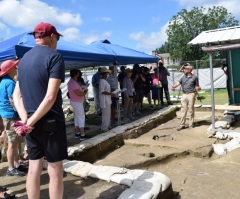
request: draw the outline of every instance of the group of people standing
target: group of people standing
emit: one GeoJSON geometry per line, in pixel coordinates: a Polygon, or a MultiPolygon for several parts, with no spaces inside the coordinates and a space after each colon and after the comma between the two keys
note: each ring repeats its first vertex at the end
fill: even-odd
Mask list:
{"type": "Polygon", "coordinates": [[[141,111],[143,104],[143,98],[146,97],[148,101],[150,109],[154,109],[152,102],[153,99],[154,105],[164,105],[163,92],[165,92],[166,100],[168,105],[171,105],[170,97],[168,89],[168,83],[167,78],[170,74],[167,69],[163,66],[163,62],[161,60],[155,70],[154,68],[154,73],[150,73],[150,68],[143,66],[142,67],[138,64],[134,64],[133,69],[127,68],[124,66],[120,66],[120,71],[116,79],[114,71],[115,67],[111,66],[107,69],[104,67],[99,67],[97,72],[93,75],[92,80],[94,99],[95,114],[101,115],[104,108],[106,108],[106,105],[110,106],[110,122],[105,122],[109,117],[104,114],[104,116],[102,119],[102,124],[101,128],[103,131],[107,131],[111,125],[116,125],[116,114],[117,104],[119,97],[119,93],[112,93],[120,86],[122,102],[121,105],[123,109],[123,118],[122,122],[125,123],[133,119],[136,115],[141,115],[141,111]],[[104,85],[105,85],[104,89],[100,85],[102,79],[106,80],[104,85]],[[106,84],[110,86],[110,90],[106,88],[106,84]],[[106,95],[112,96],[111,98],[107,98],[106,95]],[[155,103],[158,101],[158,104],[155,103]]]}
{"type": "MultiPolygon", "coordinates": [[[[167,76],[170,75],[169,71],[163,66],[163,62],[160,60],[157,67],[153,69],[154,73],[150,73],[150,69],[146,67],[142,67],[138,64],[134,64],[133,69],[127,68],[124,66],[120,67],[120,72],[117,79],[120,86],[122,99],[123,115],[122,123],[125,123],[133,119],[137,115],[141,115],[141,109],[144,97],[146,97],[148,101],[150,109],[153,109],[152,100],[153,100],[154,105],[164,105],[163,95],[165,92],[165,97],[168,105],[172,105],[169,93],[167,76]]],[[[109,69],[105,67],[99,67],[97,72],[92,76],[92,81],[94,92],[95,113],[102,114],[102,123],[101,130],[106,131],[111,127],[111,121],[115,121],[115,114],[116,106],[114,99],[118,99],[118,94],[112,92],[117,89],[116,80],[114,76],[113,69],[109,70],[114,67],[109,67],[109,69]]],[[[172,90],[181,85],[183,93],[181,104],[181,111],[182,115],[179,127],[177,129],[178,131],[186,127],[185,123],[188,109],[190,114],[189,127],[194,128],[194,106],[197,96],[197,91],[201,89],[198,79],[193,73],[193,69],[191,65],[187,64],[180,69],[184,74],[179,81],[172,86],[172,90]]]]}

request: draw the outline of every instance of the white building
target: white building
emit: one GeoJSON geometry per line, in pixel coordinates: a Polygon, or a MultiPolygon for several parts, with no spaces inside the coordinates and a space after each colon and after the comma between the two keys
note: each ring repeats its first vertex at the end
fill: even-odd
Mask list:
{"type": "Polygon", "coordinates": [[[155,49],[153,52],[152,50],[152,55],[155,56],[159,57],[164,63],[164,66],[168,67],[169,66],[176,65],[174,66],[179,66],[180,64],[180,60],[176,59],[171,59],[171,57],[169,53],[156,54],[156,53],[155,49]]]}

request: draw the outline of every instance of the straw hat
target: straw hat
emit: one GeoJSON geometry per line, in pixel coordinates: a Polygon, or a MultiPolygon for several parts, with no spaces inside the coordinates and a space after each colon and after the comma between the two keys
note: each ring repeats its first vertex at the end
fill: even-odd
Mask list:
{"type": "Polygon", "coordinates": [[[9,60],[5,61],[1,64],[1,66],[0,76],[3,76],[7,74],[18,65],[19,61],[20,60],[15,61],[9,60]]]}
{"type": "Polygon", "coordinates": [[[102,67],[99,73],[111,73],[111,70],[107,69],[106,67],[102,67]]]}

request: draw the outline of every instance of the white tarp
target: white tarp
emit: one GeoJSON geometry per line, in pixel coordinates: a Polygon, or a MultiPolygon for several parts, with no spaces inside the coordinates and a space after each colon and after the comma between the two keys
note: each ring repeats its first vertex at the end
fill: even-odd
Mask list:
{"type": "MultiPolygon", "coordinates": [[[[204,90],[210,90],[211,88],[210,67],[205,69],[202,69],[194,70],[194,74],[199,77],[199,83],[203,91],[204,90]]],[[[214,86],[215,89],[224,88],[226,88],[226,76],[222,70],[221,68],[213,68],[213,72],[214,86]]],[[[170,71],[170,75],[168,78],[169,88],[171,88],[173,84],[177,82],[181,77],[183,74],[183,73],[176,71],[170,71]]],[[[180,88],[181,87],[176,88],[179,90],[180,88]]]]}

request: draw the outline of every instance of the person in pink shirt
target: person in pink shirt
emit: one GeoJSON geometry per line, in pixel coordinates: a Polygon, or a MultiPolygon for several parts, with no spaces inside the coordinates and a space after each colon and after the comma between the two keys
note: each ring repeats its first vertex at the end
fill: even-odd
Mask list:
{"type": "Polygon", "coordinates": [[[160,89],[162,85],[161,86],[161,81],[159,81],[163,78],[162,77],[161,73],[159,73],[156,67],[154,70],[154,74],[153,72],[151,75],[153,81],[152,90],[152,98],[154,102],[155,107],[157,105],[159,105],[160,95],[160,89]],[[158,102],[156,105],[156,101],[158,102]]]}
{"type": "Polygon", "coordinates": [[[85,123],[85,115],[83,103],[84,101],[84,97],[86,94],[88,90],[85,88],[84,89],[80,86],[78,82],[78,78],[80,74],[80,70],[76,69],[72,69],[70,72],[70,77],[71,77],[68,83],[68,90],[70,101],[71,106],[73,107],[74,112],[74,116],[75,134],[75,138],[80,138],[80,140],[82,140],[86,139],[86,136],[84,131],[85,123]]]}

